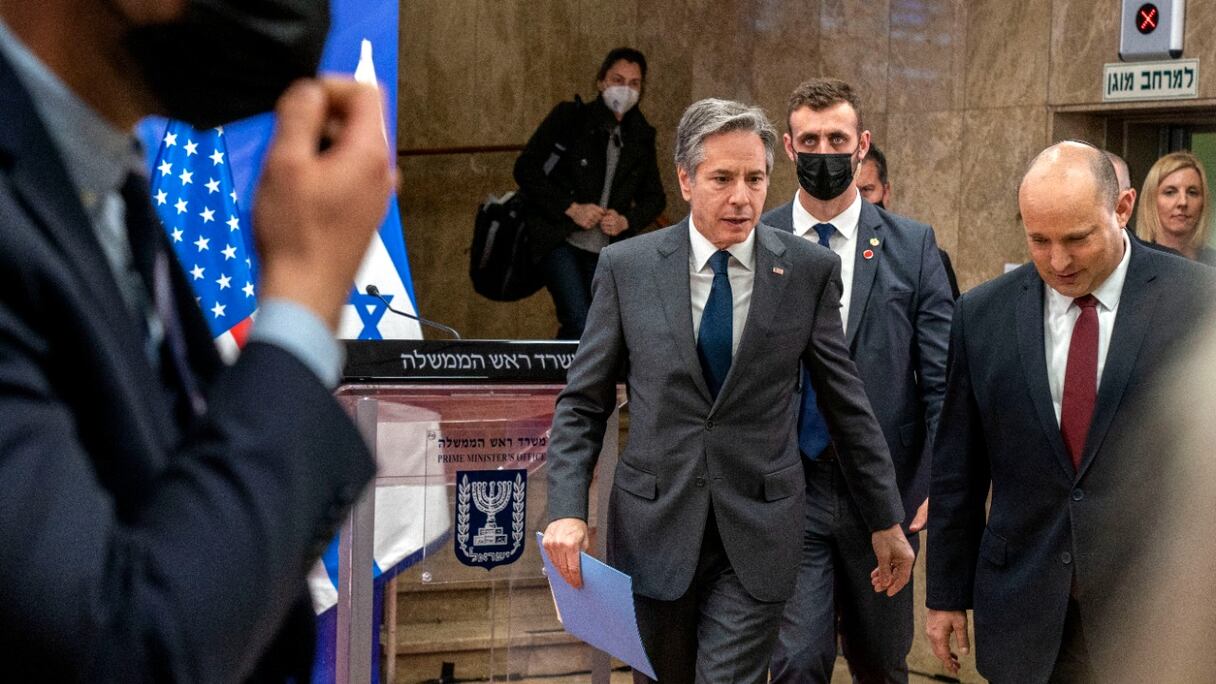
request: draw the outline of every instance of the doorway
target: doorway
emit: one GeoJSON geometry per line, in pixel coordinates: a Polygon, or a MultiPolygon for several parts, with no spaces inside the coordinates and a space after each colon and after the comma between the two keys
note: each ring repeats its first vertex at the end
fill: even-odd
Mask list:
{"type": "MultiPolygon", "coordinates": [[[[1138,191],[1142,189],[1145,176],[1155,161],[1166,153],[1188,150],[1197,156],[1204,165],[1208,181],[1208,201],[1215,201],[1213,183],[1216,178],[1216,114],[1209,110],[1202,113],[1160,113],[1138,112],[1130,116],[1108,118],[1106,128],[1107,138],[1105,147],[1121,155],[1128,163],[1132,184],[1138,191]]],[[[1209,231],[1209,246],[1216,246],[1216,231],[1209,231]]],[[[1136,213],[1146,204],[1138,198],[1136,213]]]]}

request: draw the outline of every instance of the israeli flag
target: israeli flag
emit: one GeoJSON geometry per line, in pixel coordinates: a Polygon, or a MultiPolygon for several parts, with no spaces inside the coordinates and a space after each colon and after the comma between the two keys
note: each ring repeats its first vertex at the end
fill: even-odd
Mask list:
{"type": "MultiPolygon", "coordinates": [[[[338,335],[345,339],[373,340],[386,339],[422,339],[420,327],[416,321],[388,311],[388,305],[417,316],[399,211],[395,195],[390,201],[389,211],[377,234],[373,239],[355,278],[355,286],[340,321],[338,335]],[[382,298],[366,294],[368,285],[374,285],[379,291],[382,298]]],[[[356,81],[379,87],[374,65],[371,41],[363,39],[360,46],[360,56],[354,75],[356,81]]],[[[382,119],[386,145],[390,142],[382,119]]]]}
{"type": "MultiPolygon", "coordinates": [[[[380,472],[403,478],[411,484],[376,487],[372,574],[375,579],[373,614],[375,632],[382,619],[385,598],[387,581],[443,546],[451,531],[451,516],[443,480],[429,485],[425,455],[428,432],[438,431],[440,416],[428,410],[398,406],[393,421],[380,424],[375,447],[380,472]]],[[[372,241],[359,268],[339,324],[338,336],[349,340],[422,339],[419,323],[389,311],[385,299],[392,307],[416,315],[415,301],[398,204],[395,195],[390,201],[387,216],[372,241]],[[366,294],[367,286],[375,285],[383,299],[366,294]]],[[[386,73],[396,74],[396,4],[379,0],[348,0],[333,2],[334,22],[322,68],[349,73],[349,58],[354,52],[354,31],[376,30],[389,45],[380,59],[386,73]],[[391,13],[391,21],[386,17],[375,16],[391,13]]],[[[344,664],[336,663],[336,608],[338,596],[338,539],[334,539],[307,579],[318,621],[317,645],[312,684],[335,682],[337,669],[344,664]]],[[[359,37],[355,79],[379,87],[372,41],[359,37]]],[[[384,84],[386,114],[384,121],[385,144],[394,152],[395,78],[384,84]]],[[[372,662],[379,662],[379,639],[375,639],[372,662]]],[[[378,681],[378,668],[373,669],[373,682],[378,681]]]]}

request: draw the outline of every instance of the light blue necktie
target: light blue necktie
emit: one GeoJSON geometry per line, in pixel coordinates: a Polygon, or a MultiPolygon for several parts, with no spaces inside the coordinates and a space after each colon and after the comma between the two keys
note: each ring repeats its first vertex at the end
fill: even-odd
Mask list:
{"type": "Polygon", "coordinates": [[[720,249],[709,260],[714,276],[709,296],[702,315],[697,344],[698,354],[706,382],[714,399],[716,399],[731,365],[733,330],[733,297],[727,269],[730,253],[720,249]]]}
{"type": "MultiPolygon", "coordinates": [[[[810,382],[809,372],[804,367],[802,371],[802,381],[803,391],[801,402],[798,437],[800,450],[809,460],[815,460],[831,442],[825,421],[817,406],[815,392],[810,382]]],[[[830,249],[829,239],[835,232],[835,227],[829,223],[815,224],[814,229],[818,235],[818,244],[830,249]]]]}

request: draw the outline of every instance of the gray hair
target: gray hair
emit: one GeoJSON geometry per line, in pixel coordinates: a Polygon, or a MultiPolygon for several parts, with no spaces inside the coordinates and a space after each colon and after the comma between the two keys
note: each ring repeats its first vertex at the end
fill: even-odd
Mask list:
{"type": "Polygon", "coordinates": [[[777,131],[760,108],[733,101],[713,98],[707,98],[694,103],[688,107],[682,116],[677,131],[675,151],[675,161],[678,167],[684,169],[691,177],[704,158],[704,140],[713,135],[737,131],[752,132],[759,136],[765,147],[766,173],[772,170],[777,131]]]}

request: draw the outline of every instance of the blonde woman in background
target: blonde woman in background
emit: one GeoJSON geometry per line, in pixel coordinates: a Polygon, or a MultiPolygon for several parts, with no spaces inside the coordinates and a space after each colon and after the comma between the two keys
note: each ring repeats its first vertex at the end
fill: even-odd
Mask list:
{"type": "Polygon", "coordinates": [[[1141,240],[1173,249],[1190,259],[1216,267],[1216,251],[1207,245],[1211,211],[1209,206],[1206,173],[1200,160],[1189,152],[1173,152],[1160,158],[1148,172],[1141,193],[1141,207],[1136,222],[1136,234],[1141,240]]]}

